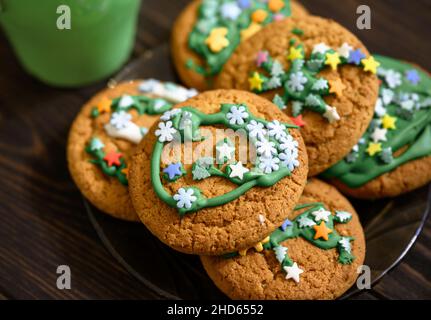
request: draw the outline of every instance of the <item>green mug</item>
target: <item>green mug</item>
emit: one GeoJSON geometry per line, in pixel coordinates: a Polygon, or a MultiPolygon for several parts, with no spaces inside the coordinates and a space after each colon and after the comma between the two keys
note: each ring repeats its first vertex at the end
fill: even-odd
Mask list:
{"type": "Polygon", "coordinates": [[[139,0],[0,0],[0,22],[18,57],[24,67],[30,74],[51,85],[69,87],[84,85],[100,80],[107,77],[116,71],[126,62],[133,48],[140,2],[139,0]]]}

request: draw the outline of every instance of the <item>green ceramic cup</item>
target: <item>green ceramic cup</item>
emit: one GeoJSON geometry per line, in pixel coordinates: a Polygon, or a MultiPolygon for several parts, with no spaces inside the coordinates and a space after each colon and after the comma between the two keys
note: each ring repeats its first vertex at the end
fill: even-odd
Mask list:
{"type": "Polygon", "coordinates": [[[134,43],[140,0],[0,0],[0,23],[3,28],[24,68],[31,74],[48,84],[57,86],[70,87],[85,85],[107,77],[119,69],[129,57],[134,43]],[[67,10],[59,6],[67,6],[70,10],[70,20],[67,19],[67,10]],[[70,21],[70,29],[67,29],[68,21],[70,21]]]}

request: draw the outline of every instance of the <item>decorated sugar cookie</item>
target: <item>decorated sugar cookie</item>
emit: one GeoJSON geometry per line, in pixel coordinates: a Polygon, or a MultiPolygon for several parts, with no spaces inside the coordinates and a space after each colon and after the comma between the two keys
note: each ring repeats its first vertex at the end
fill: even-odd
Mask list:
{"type": "Polygon", "coordinates": [[[283,0],[271,0],[267,1],[253,0],[194,0],[187,6],[175,22],[172,37],[172,54],[176,68],[183,82],[190,86],[203,90],[210,88],[212,84],[212,80],[220,71],[223,66],[240,42],[251,37],[270,22],[281,20],[290,15],[303,16],[307,14],[306,10],[295,1],[283,0]]]}
{"type": "Polygon", "coordinates": [[[81,192],[98,208],[116,217],[128,220],[138,220],[131,203],[128,193],[128,180],[129,160],[136,146],[147,133],[152,124],[157,120],[160,115],[171,109],[174,104],[183,101],[196,94],[195,90],[189,90],[172,83],[164,83],[153,79],[148,80],[137,80],[118,84],[99,93],[86,103],[74,122],[70,131],[67,151],[69,168],[72,176],[81,192]]]}
{"type": "Polygon", "coordinates": [[[209,276],[220,289],[229,297],[233,299],[268,299],[285,300],[334,299],[340,296],[355,283],[358,266],[362,265],[365,257],[365,243],[363,231],[357,215],[349,202],[333,187],[317,179],[312,179],[306,186],[299,202],[289,216],[278,229],[253,246],[248,249],[222,256],[202,256],[201,261],[209,276]]]}
{"type": "Polygon", "coordinates": [[[247,248],[281,225],[299,198],[305,184],[308,169],[305,148],[297,126],[292,124],[287,116],[269,101],[253,94],[235,90],[220,90],[205,92],[180,104],[177,108],[164,113],[141,142],[131,163],[129,189],[134,206],[141,220],[152,233],[162,241],[173,248],[186,253],[216,255],[247,248]]]}
{"type": "Polygon", "coordinates": [[[248,90],[259,94],[269,99],[289,115],[294,123],[301,127],[301,133],[306,144],[309,157],[310,175],[316,175],[342,159],[351,149],[364,132],[372,116],[378,92],[378,81],[376,75],[378,63],[359,40],[336,22],[317,17],[308,16],[300,18],[289,18],[269,25],[263,31],[240,45],[225,66],[216,81],[216,87],[248,90]]]}
{"type": "Polygon", "coordinates": [[[331,180],[344,192],[352,196],[362,198],[378,198],[398,195],[412,190],[426,184],[431,181],[431,80],[430,75],[414,65],[387,57],[377,56],[380,66],[377,71],[381,84],[372,122],[364,135],[345,158],[325,172],[323,176],[331,180]]]}

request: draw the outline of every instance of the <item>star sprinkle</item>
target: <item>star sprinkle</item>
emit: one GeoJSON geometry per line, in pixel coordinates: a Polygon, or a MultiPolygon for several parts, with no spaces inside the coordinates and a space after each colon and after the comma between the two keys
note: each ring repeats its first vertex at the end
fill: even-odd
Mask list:
{"type": "Polygon", "coordinates": [[[313,54],[317,53],[324,54],[326,53],[326,51],[330,50],[330,47],[326,45],[326,44],[322,42],[323,43],[321,43],[314,45],[312,52],[313,54]]]}
{"type": "Polygon", "coordinates": [[[90,150],[94,151],[97,150],[103,149],[105,146],[100,139],[94,137],[94,138],[91,139],[90,144],[90,150]]]}
{"type": "Polygon", "coordinates": [[[338,79],[329,81],[330,88],[329,92],[332,93],[336,94],[339,98],[340,97],[343,95],[343,90],[344,90],[346,86],[343,84],[342,80],[338,78],[338,79]]]}
{"type": "Polygon", "coordinates": [[[326,105],[326,110],[324,114],[322,115],[330,122],[328,123],[332,123],[336,121],[340,120],[340,117],[335,107],[333,107],[326,105]]]}
{"type": "Polygon", "coordinates": [[[385,114],[382,119],[382,124],[385,129],[396,129],[396,124],[397,118],[395,117],[393,117],[387,114],[385,114]]]}
{"type": "Polygon", "coordinates": [[[251,77],[248,79],[250,87],[250,90],[256,90],[261,91],[262,89],[262,83],[265,81],[260,77],[259,73],[255,72],[254,72],[252,77],[251,77]]]}
{"type": "Polygon", "coordinates": [[[381,152],[382,148],[381,143],[376,143],[370,142],[366,150],[367,152],[370,156],[374,156],[377,153],[381,152]]]}
{"type": "Polygon", "coordinates": [[[261,214],[259,214],[258,217],[259,221],[261,225],[264,225],[265,223],[266,218],[261,214]]]}
{"type": "Polygon", "coordinates": [[[273,12],[275,13],[280,11],[280,10],[284,8],[285,5],[283,1],[281,0],[269,0],[268,5],[269,9],[273,12]]]}
{"type": "Polygon", "coordinates": [[[328,241],[329,237],[328,235],[332,233],[333,231],[329,228],[326,225],[324,221],[323,221],[319,224],[321,225],[317,225],[313,226],[313,227],[316,232],[314,238],[315,240],[321,238],[322,238],[326,241],[328,241]]]}
{"type": "Polygon", "coordinates": [[[229,41],[226,37],[228,33],[228,29],[224,27],[218,27],[220,28],[215,28],[211,30],[210,34],[205,41],[205,43],[209,48],[212,52],[219,52],[225,48],[229,45],[229,41]]]}
{"type": "Polygon", "coordinates": [[[241,30],[241,41],[244,41],[255,34],[256,33],[261,30],[262,26],[260,24],[253,22],[249,25],[249,27],[248,28],[241,30]]]}
{"type": "Polygon", "coordinates": [[[280,228],[281,228],[282,231],[285,231],[286,230],[288,226],[292,226],[292,222],[288,219],[286,219],[283,223],[280,228]]]}
{"type": "Polygon", "coordinates": [[[301,114],[296,117],[290,117],[290,118],[294,124],[300,127],[302,127],[306,125],[306,124],[303,120],[302,114],[301,114]]]}
{"type": "Polygon", "coordinates": [[[257,23],[262,23],[267,18],[268,14],[265,10],[261,9],[257,9],[259,10],[254,11],[251,16],[252,21],[256,22],[257,23]]]}
{"type": "Polygon", "coordinates": [[[238,5],[238,4],[232,2],[230,3],[224,3],[221,7],[220,9],[222,17],[229,20],[236,20],[241,13],[242,10],[241,9],[238,5]]]}
{"type": "Polygon", "coordinates": [[[301,48],[290,47],[288,56],[287,57],[288,60],[292,61],[297,59],[301,59],[303,58],[303,54],[301,48]]]}
{"type": "Polygon", "coordinates": [[[123,156],[122,153],[118,153],[114,151],[110,151],[112,152],[107,153],[103,159],[107,164],[109,166],[114,166],[112,165],[120,166],[121,164],[120,158],[123,156]]]}
{"type": "Polygon", "coordinates": [[[386,141],[387,139],[386,140],[387,129],[383,128],[377,128],[379,127],[375,128],[371,136],[371,137],[375,143],[379,142],[380,141],[386,141]]]}
{"type": "Polygon", "coordinates": [[[267,62],[268,60],[269,53],[266,51],[259,51],[257,55],[256,62],[257,66],[260,67],[261,67],[262,64],[267,62]]]}
{"type": "Polygon", "coordinates": [[[331,212],[323,209],[322,208],[316,211],[312,212],[312,216],[313,214],[315,218],[314,218],[316,222],[323,220],[324,221],[328,222],[328,218],[331,214],[331,212]]]}
{"type": "Polygon", "coordinates": [[[412,69],[407,71],[406,72],[406,79],[411,83],[414,85],[417,85],[420,81],[420,76],[416,69],[412,69]]]}
{"type": "Polygon", "coordinates": [[[309,227],[314,226],[316,223],[311,219],[305,216],[303,216],[299,218],[298,221],[297,221],[300,228],[309,227]]]}
{"type": "Polygon", "coordinates": [[[283,268],[286,273],[286,277],[285,278],[286,280],[291,279],[292,279],[297,283],[301,282],[300,281],[300,273],[301,275],[304,271],[298,267],[297,263],[295,261],[294,264],[291,266],[284,266],[283,268]]]}
{"type": "Polygon", "coordinates": [[[235,150],[235,148],[234,147],[229,145],[228,143],[224,142],[223,144],[216,146],[217,156],[217,157],[221,162],[223,159],[227,159],[230,160],[232,157],[235,150]]]}
{"type": "Polygon", "coordinates": [[[177,163],[173,163],[169,165],[164,169],[163,168],[163,172],[167,174],[169,179],[171,180],[177,178],[175,177],[180,176],[182,175],[181,168],[181,163],[179,162],[177,163]]]}
{"type": "Polygon", "coordinates": [[[377,68],[381,65],[380,64],[379,62],[375,60],[373,56],[370,56],[366,59],[362,59],[361,62],[362,63],[364,67],[364,71],[368,71],[374,74],[378,73],[377,72],[377,68]]]}
{"type": "Polygon", "coordinates": [[[232,178],[238,177],[241,180],[243,180],[244,174],[250,171],[249,169],[243,166],[241,161],[240,161],[233,165],[232,163],[230,166],[229,166],[231,170],[229,177],[232,178]]]}
{"type": "Polygon", "coordinates": [[[110,99],[106,98],[102,98],[97,105],[97,110],[98,110],[100,114],[105,113],[105,112],[108,113],[111,111],[111,106],[112,102],[110,99]]]}
{"type": "Polygon", "coordinates": [[[357,65],[359,65],[361,62],[366,56],[360,49],[356,49],[358,50],[351,51],[349,55],[348,61],[349,63],[353,63],[357,65]]]}
{"type": "Polygon", "coordinates": [[[337,70],[337,66],[341,63],[340,56],[338,52],[334,52],[336,53],[326,53],[326,56],[325,65],[329,65],[334,71],[337,70]]]}
{"type": "Polygon", "coordinates": [[[378,98],[376,102],[375,108],[374,112],[380,117],[384,116],[386,113],[387,112],[385,106],[384,108],[383,102],[381,98],[378,98]]]}
{"type": "Polygon", "coordinates": [[[346,59],[348,59],[350,55],[350,53],[353,49],[354,48],[347,43],[345,41],[337,50],[340,56],[346,59]]]}
{"type": "Polygon", "coordinates": [[[336,216],[339,220],[339,221],[343,223],[348,221],[352,218],[352,214],[348,212],[344,211],[336,211],[336,216]]]}

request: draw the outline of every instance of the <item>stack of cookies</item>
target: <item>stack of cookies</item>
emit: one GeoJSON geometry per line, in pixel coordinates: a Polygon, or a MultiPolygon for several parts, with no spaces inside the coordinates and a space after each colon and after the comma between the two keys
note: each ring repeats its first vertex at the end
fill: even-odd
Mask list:
{"type": "Polygon", "coordinates": [[[173,28],[172,45],[173,62],[183,83],[200,91],[156,80],[137,80],[119,84],[96,95],[83,108],[71,128],[68,147],[68,158],[71,174],[84,196],[99,209],[117,218],[141,222],[158,238],[168,246],[183,253],[200,255],[202,263],[209,276],[226,295],[234,299],[336,299],[355,283],[358,268],[365,259],[365,240],[359,218],[349,201],[341,194],[366,199],[397,196],[431,182],[431,80],[428,74],[415,65],[387,57],[372,55],[358,38],[334,21],[310,15],[298,2],[285,0],[201,0],[192,2],[180,15],[173,28]]]}

